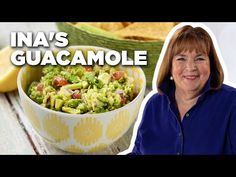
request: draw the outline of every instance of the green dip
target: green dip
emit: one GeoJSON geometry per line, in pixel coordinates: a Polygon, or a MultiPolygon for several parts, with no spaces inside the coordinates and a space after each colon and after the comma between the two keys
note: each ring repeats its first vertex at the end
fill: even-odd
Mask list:
{"type": "Polygon", "coordinates": [[[47,108],[58,111],[74,114],[96,113],[100,113],[109,111],[114,110],[123,106],[129,103],[137,96],[137,92],[134,88],[134,79],[128,76],[126,72],[119,70],[115,67],[111,67],[106,65],[102,66],[94,65],[96,66],[47,66],[43,67],[42,72],[42,76],[40,81],[33,81],[30,85],[27,92],[28,96],[34,101],[39,104],[47,108]]]}

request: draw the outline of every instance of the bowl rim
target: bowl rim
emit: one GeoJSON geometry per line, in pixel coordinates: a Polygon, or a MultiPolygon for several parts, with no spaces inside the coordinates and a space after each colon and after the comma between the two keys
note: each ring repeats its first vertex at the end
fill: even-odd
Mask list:
{"type": "MultiPolygon", "coordinates": [[[[42,110],[47,112],[48,113],[52,113],[57,114],[61,117],[67,116],[67,118],[82,118],[91,116],[95,117],[104,115],[105,114],[110,114],[119,112],[129,106],[135,103],[138,98],[143,95],[140,93],[145,93],[146,85],[146,77],[144,73],[144,72],[140,66],[134,66],[132,67],[137,67],[141,72],[143,76],[144,80],[144,81],[143,85],[138,94],[132,101],[125,105],[119,108],[106,112],[98,113],[94,113],[76,114],[72,114],[59,111],[51,110],[53,109],[46,108],[35,102],[26,94],[22,87],[21,80],[23,71],[26,67],[28,65],[26,65],[21,68],[17,77],[17,87],[19,92],[21,92],[21,95],[27,99],[31,104],[35,105],[38,109],[42,109],[42,110]]],[[[84,48],[99,48],[105,50],[111,50],[111,49],[100,47],[88,45],[75,45],[67,47],[74,47],[78,46],[84,48]]]]}
{"type": "Polygon", "coordinates": [[[70,22],[58,22],[55,24],[63,24],[68,25],[72,28],[78,30],[79,30],[92,36],[99,37],[110,40],[115,40],[121,42],[128,42],[136,44],[137,43],[138,45],[143,44],[149,44],[153,45],[158,44],[162,44],[163,46],[164,42],[163,40],[152,40],[148,41],[142,40],[129,39],[117,38],[113,38],[103,35],[96,34],[89,31],[83,29],[74,25],[70,22]]]}

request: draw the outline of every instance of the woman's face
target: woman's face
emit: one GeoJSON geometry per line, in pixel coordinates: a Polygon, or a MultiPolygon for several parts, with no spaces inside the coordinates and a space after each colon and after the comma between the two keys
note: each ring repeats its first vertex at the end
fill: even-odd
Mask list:
{"type": "Polygon", "coordinates": [[[198,94],[200,93],[208,79],[210,74],[210,63],[209,58],[206,54],[202,53],[197,53],[194,49],[192,52],[188,51],[183,52],[175,56],[174,57],[172,61],[172,75],[176,86],[176,90],[184,92],[195,92],[198,94]]]}

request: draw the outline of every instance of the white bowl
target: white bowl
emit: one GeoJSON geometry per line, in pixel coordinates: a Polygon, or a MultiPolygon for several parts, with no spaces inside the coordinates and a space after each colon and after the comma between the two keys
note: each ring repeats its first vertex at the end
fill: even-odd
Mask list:
{"type": "MultiPolygon", "coordinates": [[[[143,70],[138,66],[127,67],[117,66],[119,67],[127,72],[129,76],[133,77],[135,82],[135,87],[140,90],[137,96],[133,101],[118,109],[104,113],[92,114],[83,114],[81,115],[64,113],[45,108],[32,100],[27,96],[26,91],[29,85],[32,81],[40,79],[42,67],[32,67],[26,66],[21,68],[17,80],[18,89],[23,109],[30,123],[36,132],[48,141],[57,147],[65,151],[79,153],[96,153],[101,151],[106,148],[117,140],[122,137],[135,121],[142,101],[144,97],[146,85],[146,79],[143,70]]],[[[108,49],[91,46],[72,46],[73,48],[82,49],[107,50],[108,49]]]]}

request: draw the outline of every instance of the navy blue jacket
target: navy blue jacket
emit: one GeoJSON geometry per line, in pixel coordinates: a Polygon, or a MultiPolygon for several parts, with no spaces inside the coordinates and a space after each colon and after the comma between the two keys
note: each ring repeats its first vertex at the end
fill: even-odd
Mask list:
{"type": "Polygon", "coordinates": [[[219,90],[214,91],[210,89],[209,79],[204,88],[202,93],[197,102],[185,115],[182,122],[180,120],[177,107],[175,103],[174,95],[175,89],[174,83],[165,83],[161,86],[161,90],[165,93],[162,95],[156,93],[149,99],[144,109],[141,123],[140,123],[135,142],[135,145],[131,154],[160,154],[171,155],[175,154],[177,155],[182,154],[187,155],[207,155],[214,154],[212,155],[227,154],[236,154],[236,89],[227,85],[223,84],[219,90]]]}

